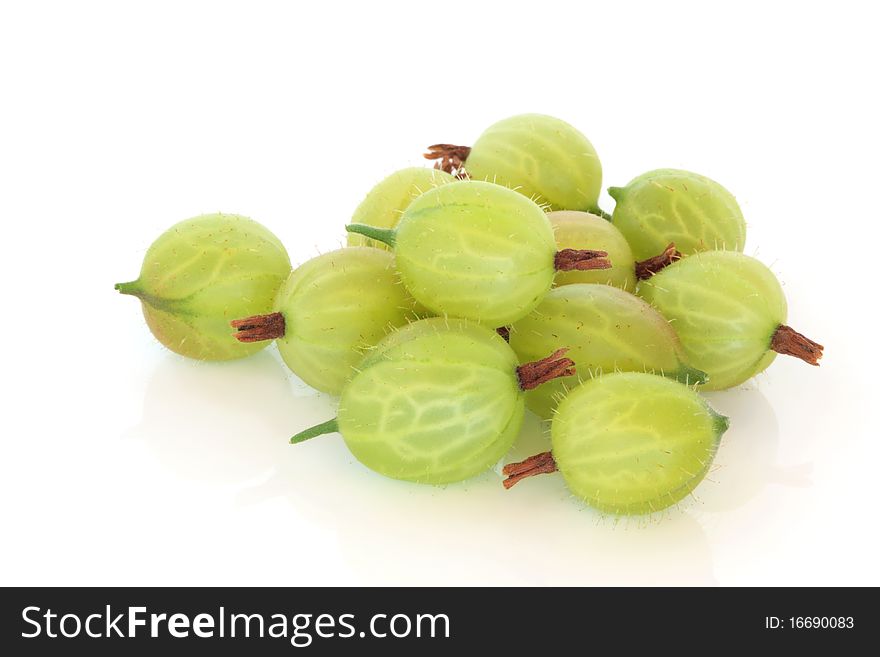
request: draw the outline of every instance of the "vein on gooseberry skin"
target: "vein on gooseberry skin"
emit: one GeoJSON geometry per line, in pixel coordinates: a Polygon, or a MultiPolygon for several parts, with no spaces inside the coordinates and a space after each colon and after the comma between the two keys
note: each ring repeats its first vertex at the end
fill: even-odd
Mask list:
{"type": "Polygon", "coordinates": [[[342,392],[337,423],[307,430],[291,439],[295,443],[327,431],[339,430],[352,454],[367,467],[383,475],[415,482],[437,484],[463,480],[491,468],[509,449],[518,434],[524,415],[524,390],[534,388],[558,376],[574,374],[573,365],[561,349],[537,362],[520,364],[511,348],[494,330],[442,317],[417,321],[388,336],[363,360],[358,371],[342,392]]]}

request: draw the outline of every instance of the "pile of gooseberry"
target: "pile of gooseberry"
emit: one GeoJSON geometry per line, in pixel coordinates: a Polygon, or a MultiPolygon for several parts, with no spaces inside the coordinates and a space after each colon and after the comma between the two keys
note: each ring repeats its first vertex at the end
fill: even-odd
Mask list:
{"type": "Polygon", "coordinates": [[[353,455],[368,468],[388,477],[424,484],[447,484],[482,474],[504,459],[518,438],[527,409],[549,423],[550,449],[502,468],[505,488],[533,475],[559,471],[573,495],[603,513],[625,515],[657,512],[685,499],[706,476],[730,419],[715,412],[698,392],[735,387],[766,369],[780,353],[817,365],[824,348],[786,325],[787,302],[776,276],[759,261],[743,254],[747,226],[734,196],[714,180],[685,170],[652,170],[608,191],[617,204],[610,215],[598,207],[603,172],[593,145],[574,127],[554,117],[527,113],[491,125],[470,147],[435,143],[424,156],[436,166],[399,170],[375,186],[352,214],[347,246],[316,257],[293,269],[283,244],[264,226],[238,215],[210,214],[183,221],[162,234],[147,251],[139,278],[115,288],[140,300],[149,329],[162,344],[181,355],[200,360],[227,360],[249,356],[275,340],[283,362],[304,382],[339,399],[337,417],[294,435],[291,444],[338,431],[353,455]]]}

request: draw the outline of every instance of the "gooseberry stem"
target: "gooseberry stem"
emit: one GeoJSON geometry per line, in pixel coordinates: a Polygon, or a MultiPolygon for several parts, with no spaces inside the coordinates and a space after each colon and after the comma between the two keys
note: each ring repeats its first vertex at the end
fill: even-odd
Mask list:
{"type": "Polygon", "coordinates": [[[293,436],[290,440],[290,444],[297,444],[318,436],[326,434],[338,432],[338,418],[333,419],[306,429],[293,436]]]}
{"type": "Polygon", "coordinates": [[[704,384],[708,382],[710,377],[707,373],[701,370],[682,364],[678,370],[674,374],[674,378],[681,383],[687,385],[692,386],[698,384],[704,384]]]}
{"type": "Polygon", "coordinates": [[[141,287],[140,282],[137,280],[123,283],[119,283],[114,286],[114,289],[120,292],[121,294],[137,296],[141,293],[141,287]]]}
{"type": "Polygon", "coordinates": [[[390,247],[394,247],[396,239],[396,233],[394,229],[379,228],[365,224],[354,223],[356,224],[350,224],[345,227],[347,232],[359,234],[383,243],[390,247]]]}
{"type": "Polygon", "coordinates": [[[469,177],[464,169],[464,165],[471,151],[471,147],[449,144],[435,144],[428,147],[428,152],[423,154],[426,159],[435,161],[434,168],[444,171],[461,179],[464,179],[469,177]]]}
{"type": "Polygon", "coordinates": [[[524,391],[533,389],[546,382],[561,377],[572,376],[576,373],[575,364],[571,359],[562,357],[569,348],[561,348],[546,358],[521,365],[517,369],[517,374],[521,389],[524,391]]]}
{"type": "Polygon", "coordinates": [[[182,300],[166,299],[147,293],[144,289],[140,280],[117,284],[113,287],[122,294],[136,297],[143,303],[149,305],[158,310],[168,312],[184,312],[180,304],[186,302],[182,300]]]}
{"type": "Polygon", "coordinates": [[[646,280],[674,262],[681,259],[682,255],[676,248],[673,241],[660,254],[635,263],[635,273],[638,280],[646,280]]]}
{"type": "Polygon", "coordinates": [[[547,474],[557,471],[557,465],[553,457],[551,452],[547,451],[532,456],[522,461],[504,466],[502,473],[508,477],[502,481],[505,489],[508,489],[523,479],[540,474],[547,474]]]}
{"type": "Polygon", "coordinates": [[[555,254],[554,263],[556,271],[570,271],[575,270],[582,271],[589,270],[606,269],[611,268],[612,264],[606,251],[571,249],[562,249],[555,254]]]}
{"type": "Polygon", "coordinates": [[[285,336],[286,324],[283,314],[278,312],[253,316],[231,321],[231,327],[236,329],[235,338],[239,341],[245,343],[251,343],[279,338],[285,336]]]}
{"type": "Polygon", "coordinates": [[[590,210],[590,213],[594,214],[610,222],[612,219],[612,215],[606,212],[601,208],[601,207],[597,206],[590,210]]]}
{"type": "Polygon", "coordinates": [[[786,325],[780,325],[772,337],[770,348],[779,354],[795,356],[811,365],[818,366],[823,354],[824,347],[808,338],[786,325]]]}

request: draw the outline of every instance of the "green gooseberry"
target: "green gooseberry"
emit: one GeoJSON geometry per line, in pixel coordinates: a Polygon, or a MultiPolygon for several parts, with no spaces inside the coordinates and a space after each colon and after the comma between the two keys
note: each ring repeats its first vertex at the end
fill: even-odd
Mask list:
{"type": "Polygon", "coordinates": [[[239,215],[227,214],[207,214],[178,223],[162,234],[147,250],[138,280],[115,285],[120,293],[137,297],[142,303],[144,317],[151,332],[166,347],[186,357],[204,360],[228,360],[244,357],[263,349],[264,343],[244,344],[233,339],[228,330],[229,322],[236,317],[266,313],[271,309],[277,291],[290,272],[291,267],[287,252],[277,237],[259,223],[239,215]]]}
{"type": "Polygon", "coordinates": [[[730,424],[728,418],[718,414],[690,387],[663,377],[632,372],[610,374],[589,381],[574,389],[560,405],[551,425],[551,450],[503,467],[505,488],[509,488],[525,478],[559,470],[572,494],[602,512],[621,515],[647,514],[665,509],[688,496],[705,477],[715,456],[721,437],[730,424]]]}
{"type": "Polygon", "coordinates": [[[598,213],[598,198],[601,190],[602,168],[594,147],[586,137],[571,125],[554,117],[538,114],[522,114],[499,121],[485,130],[471,147],[437,144],[429,147],[426,158],[436,160],[438,168],[477,180],[493,182],[513,189],[551,210],[579,210],[598,213]]]}
{"type": "Polygon", "coordinates": [[[550,288],[556,272],[610,267],[605,251],[557,249],[551,225],[542,209],[527,198],[502,186],[480,181],[458,181],[431,189],[418,197],[409,206],[395,229],[382,229],[355,224],[346,229],[379,240],[393,247],[397,268],[406,287],[417,301],[434,314],[475,320],[492,327],[503,326],[520,318],[535,308],[550,288]]]}
{"type": "Polygon", "coordinates": [[[611,221],[627,239],[636,259],[646,259],[657,255],[672,242],[685,257],[701,250],[724,250],[743,251],[746,239],[746,225],[741,211],[733,195],[717,182],[696,173],[673,169],[658,169],[635,177],[626,187],[611,187],[608,191],[616,203],[611,221]]]}
{"type": "Polygon", "coordinates": [[[339,431],[353,455],[368,468],[388,477],[420,483],[439,484],[464,480],[491,468],[512,446],[523,422],[525,392],[555,377],[571,374],[571,361],[562,357],[563,349],[537,362],[520,365],[511,347],[494,331],[459,319],[431,318],[412,323],[387,336],[363,361],[342,392],[337,418],[303,431],[290,440],[295,444],[319,435],[339,431]]]}
{"type": "Polygon", "coordinates": [[[415,303],[401,283],[395,270],[392,253],[369,247],[347,247],[324,254],[308,261],[294,270],[278,292],[272,313],[239,319],[232,322],[238,340],[250,344],[276,339],[281,356],[292,372],[309,385],[323,392],[338,395],[368,348],[373,347],[392,329],[402,326],[415,317],[415,303]]]}
{"type": "MultiPolygon", "coordinates": [[[[411,167],[394,172],[374,186],[356,209],[350,222],[354,224],[362,224],[382,228],[395,228],[405,210],[416,197],[434,187],[454,181],[455,177],[441,170],[421,167],[411,167]]],[[[369,246],[386,250],[391,248],[381,242],[356,233],[348,233],[348,246],[369,246]]]]}
{"type": "Polygon", "coordinates": [[[573,284],[552,289],[534,311],[510,326],[509,342],[521,361],[530,361],[561,346],[568,348],[568,355],[577,367],[578,376],[559,378],[527,393],[527,406],[542,418],[549,419],[562,398],[583,379],[605,375],[617,371],[653,372],[690,384],[705,382],[707,374],[690,366],[671,323],[641,298],[615,287],[597,284],[573,284]]]}
{"type": "Polygon", "coordinates": [[[638,294],[655,307],[673,324],[688,362],[710,376],[703,388],[711,390],[725,389],[739,384],[766,369],[779,353],[795,356],[812,365],[817,365],[824,348],[786,325],[787,303],[781,286],[773,273],[758,260],[737,252],[725,251],[706,251],[678,261],[640,284],[638,294]]]}

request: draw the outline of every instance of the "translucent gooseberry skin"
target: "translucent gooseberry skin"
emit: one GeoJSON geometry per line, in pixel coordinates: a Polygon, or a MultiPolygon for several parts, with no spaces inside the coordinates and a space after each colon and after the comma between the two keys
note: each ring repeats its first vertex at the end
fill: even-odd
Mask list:
{"type": "Polygon", "coordinates": [[[706,475],[714,457],[721,437],[728,427],[728,419],[712,410],[704,399],[689,387],[665,378],[643,373],[616,373],[597,378],[574,389],[560,405],[551,425],[552,455],[571,493],[594,508],[610,514],[633,515],[656,512],[675,504],[691,493],[706,475]]]}
{"type": "Polygon", "coordinates": [[[557,272],[553,285],[559,286],[577,283],[591,283],[612,285],[632,292],[636,289],[635,261],[630,247],[626,239],[618,229],[608,221],[596,215],[578,211],[557,211],[548,213],[547,217],[553,228],[558,249],[594,249],[606,251],[612,268],[602,270],[570,271],[557,272]]]}
{"type": "Polygon", "coordinates": [[[577,375],[552,380],[526,393],[527,407],[544,419],[550,419],[560,400],[581,381],[619,371],[656,372],[691,384],[704,380],[704,374],[686,364],[685,356],[675,332],[666,318],[639,297],[614,287],[594,284],[573,284],[553,289],[532,313],[512,325],[510,329],[510,344],[522,363],[532,361],[563,346],[568,347],[567,357],[575,362],[577,375]]]}
{"type": "MultiPolygon", "coordinates": [[[[457,180],[454,176],[438,169],[415,167],[411,167],[394,172],[374,186],[355,210],[351,222],[383,228],[395,228],[405,210],[416,197],[433,188],[457,180]]],[[[347,239],[348,246],[368,246],[390,251],[390,247],[376,240],[350,232],[347,239]]]]}
{"type": "Polygon", "coordinates": [[[244,344],[237,341],[230,332],[229,322],[238,317],[265,313],[271,311],[277,291],[291,270],[288,254],[278,238],[262,225],[245,217],[232,214],[207,214],[180,222],[161,235],[150,247],[145,255],[140,275],[136,281],[116,285],[120,292],[138,297],[141,301],[145,319],[152,333],[164,346],[181,355],[195,359],[219,361],[240,358],[253,354],[267,346],[260,343],[244,344]]]}
{"type": "Polygon", "coordinates": [[[338,415],[338,428],[352,454],[367,467],[388,477],[421,483],[440,484],[463,480],[489,469],[509,450],[517,436],[524,417],[524,395],[519,387],[516,356],[502,338],[489,329],[461,321],[432,318],[415,322],[390,335],[359,365],[359,371],[343,390],[338,415]]]}
{"type": "Polygon", "coordinates": [[[774,274],[758,260],[740,253],[725,251],[711,251],[697,254],[674,263],[640,284],[638,293],[673,323],[689,363],[709,374],[709,380],[703,387],[708,390],[724,389],[740,384],[768,367],[777,355],[770,348],[774,333],[787,318],[787,303],[781,287],[774,274]]]}
{"type": "Polygon", "coordinates": [[[509,324],[533,310],[552,285],[555,272],[554,260],[557,249],[551,225],[542,209],[527,198],[504,187],[485,182],[461,181],[437,187],[421,195],[407,208],[396,230],[395,241],[396,264],[404,283],[414,298],[434,314],[475,320],[493,328],[509,324]]]}
{"type": "Polygon", "coordinates": [[[472,146],[465,163],[465,169],[472,179],[492,182],[509,187],[552,210],[573,210],[596,211],[601,188],[602,170],[598,155],[589,140],[575,128],[562,120],[541,114],[522,114],[499,121],[485,130],[472,146]]]}
{"type": "Polygon", "coordinates": [[[659,169],[637,176],[624,187],[610,187],[609,194],[617,201],[611,221],[627,239],[637,260],[641,260],[657,255],[672,241],[684,257],[697,252],[716,249],[743,251],[746,239],[746,225],[741,211],[733,195],[717,182],[695,173],[673,169],[659,169]]]}
{"type": "Polygon", "coordinates": [[[369,247],[349,247],[327,253],[310,260],[294,270],[278,292],[274,308],[285,317],[285,334],[276,340],[281,356],[290,369],[307,384],[321,391],[335,395],[340,394],[344,385],[355,373],[355,367],[363,359],[365,350],[376,345],[393,329],[404,325],[414,318],[414,301],[399,280],[391,253],[369,247]]]}

